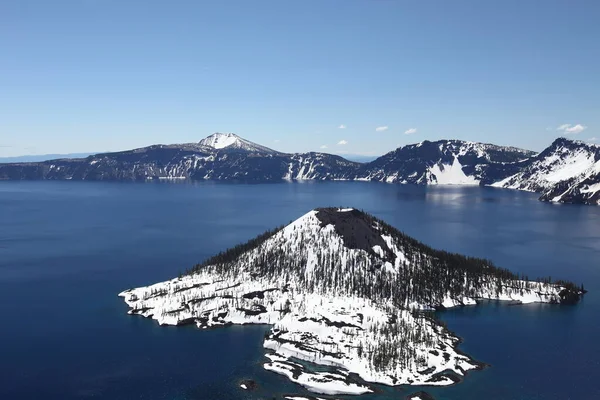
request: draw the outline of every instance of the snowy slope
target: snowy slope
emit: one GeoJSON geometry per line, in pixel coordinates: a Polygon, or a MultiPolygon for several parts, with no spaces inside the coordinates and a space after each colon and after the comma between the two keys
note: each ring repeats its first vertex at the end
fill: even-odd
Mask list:
{"type": "Polygon", "coordinates": [[[221,149],[230,146],[237,145],[241,144],[240,138],[236,135],[232,133],[215,133],[201,140],[199,144],[203,145],[217,149],[221,149]]]}
{"type": "Polygon", "coordinates": [[[479,181],[473,176],[468,176],[464,173],[463,168],[456,156],[451,165],[445,164],[436,164],[429,169],[431,180],[430,184],[451,185],[478,185],[479,181]]]}
{"type": "Polygon", "coordinates": [[[504,188],[523,190],[542,193],[542,200],[557,202],[574,202],[592,204],[600,204],[600,153],[600,146],[559,138],[548,148],[532,159],[527,167],[515,174],[491,185],[504,188]]]}
{"type": "Polygon", "coordinates": [[[271,154],[277,154],[279,152],[245,139],[233,133],[215,133],[203,139],[198,144],[219,150],[225,149],[230,150],[242,150],[252,152],[271,154]]]}
{"type": "Polygon", "coordinates": [[[345,159],[339,156],[324,153],[312,152],[306,153],[292,154],[287,165],[287,170],[283,178],[285,180],[346,180],[355,171],[359,168],[360,164],[345,159]]]}
{"type": "Polygon", "coordinates": [[[144,287],[124,291],[120,295],[130,307],[129,313],[153,318],[163,325],[196,324],[200,329],[233,324],[269,324],[273,327],[263,343],[269,360],[263,367],[283,375],[314,392],[329,394],[362,394],[372,390],[366,381],[393,385],[407,384],[448,385],[454,382],[448,371],[464,376],[466,371],[479,368],[479,364],[456,350],[459,339],[421,311],[435,308],[477,304],[476,299],[494,299],[521,302],[561,302],[566,299],[567,289],[561,285],[518,280],[507,272],[494,269],[483,260],[467,259],[430,249],[366,214],[353,209],[316,209],[283,228],[268,233],[197,266],[190,275],[144,287]],[[300,362],[335,367],[336,373],[321,373],[300,362]]]}
{"type": "Polygon", "coordinates": [[[513,165],[532,156],[533,152],[516,148],[499,146],[489,144],[456,140],[441,140],[434,142],[426,141],[416,144],[401,147],[363,166],[358,172],[356,179],[361,180],[378,181],[396,183],[462,185],[473,185],[490,183],[515,172],[513,165]]]}

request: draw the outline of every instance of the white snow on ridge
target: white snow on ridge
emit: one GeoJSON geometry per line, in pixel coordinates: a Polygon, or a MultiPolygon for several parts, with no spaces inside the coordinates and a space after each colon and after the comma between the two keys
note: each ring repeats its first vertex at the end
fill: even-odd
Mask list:
{"type": "MultiPolygon", "coordinates": [[[[562,146],[557,148],[550,154],[544,158],[535,161],[529,166],[516,174],[494,183],[490,186],[538,192],[542,192],[550,190],[560,183],[568,180],[575,179],[580,182],[597,173],[600,171],[600,160],[597,160],[592,147],[588,146],[583,146],[578,148],[566,147],[562,146]]],[[[558,202],[561,196],[555,198],[558,202]]]]}
{"type": "Polygon", "coordinates": [[[554,183],[573,178],[584,173],[596,163],[593,155],[586,152],[576,152],[563,160],[559,160],[557,156],[552,157],[547,160],[547,165],[551,166],[551,169],[545,174],[544,178],[547,182],[554,183]]]}
{"type": "MultiPolygon", "coordinates": [[[[283,180],[292,181],[317,180],[349,180],[342,175],[346,173],[340,173],[335,169],[340,166],[329,158],[332,155],[321,153],[298,153],[290,155],[290,161],[287,165],[287,170],[282,178],[283,180]]],[[[342,169],[344,162],[342,162],[342,169]]]]}
{"type": "Polygon", "coordinates": [[[200,144],[211,147],[217,149],[221,149],[232,145],[238,142],[240,138],[236,135],[232,133],[215,133],[200,141],[200,144]]]}
{"type": "Polygon", "coordinates": [[[600,182],[588,186],[582,189],[581,190],[582,193],[595,193],[599,191],[600,191],[600,182]]]}
{"type": "Polygon", "coordinates": [[[276,151],[245,139],[233,133],[215,133],[203,139],[198,143],[200,146],[204,146],[219,150],[229,148],[234,149],[232,148],[255,152],[274,154],[279,153],[276,151]]]}
{"type": "Polygon", "coordinates": [[[490,144],[457,140],[441,140],[436,142],[429,142],[430,145],[434,145],[436,150],[428,153],[420,153],[419,148],[424,146],[425,142],[403,146],[385,155],[372,167],[361,171],[361,173],[352,180],[375,181],[404,184],[409,183],[415,184],[462,185],[479,185],[482,180],[486,179],[486,167],[490,165],[506,164],[517,158],[523,161],[534,154],[530,151],[512,147],[498,146],[490,144]],[[460,160],[468,163],[472,171],[468,176],[464,171],[465,167],[460,160]]]}

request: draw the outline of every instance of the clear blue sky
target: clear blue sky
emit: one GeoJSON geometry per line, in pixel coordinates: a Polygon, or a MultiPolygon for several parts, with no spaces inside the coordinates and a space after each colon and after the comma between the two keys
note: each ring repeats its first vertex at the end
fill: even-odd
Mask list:
{"type": "Polygon", "coordinates": [[[197,141],[215,131],[234,132],[249,139],[283,151],[319,150],[324,144],[331,153],[382,154],[399,146],[427,139],[454,138],[514,145],[540,151],[558,136],[566,135],[586,141],[600,135],[600,1],[555,0],[455,1],[331,0],[275,1],[247,0],[176,1],[130,0],[4,0],[0,2],[0,156],[118,150],[153,144],[197,141]],[[568,123],[571,133],[556,128],[568,123]]]}

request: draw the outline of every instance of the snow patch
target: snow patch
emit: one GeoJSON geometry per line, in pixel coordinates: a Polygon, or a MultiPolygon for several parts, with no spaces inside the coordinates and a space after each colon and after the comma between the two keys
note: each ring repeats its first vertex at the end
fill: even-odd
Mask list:
{"type": "Polygon", "coordinates": [[[600,191],[600,182],[588,186],[582,189],[581,190],[582,193],[595,193],[599,191],[600,191]]]}
{"type": "Polygon", "coordinates": [[[433,167],[429,168],[430,173],[435,177],[435,181],[431,181],[430,184],[449,185],[478,185],[479,181],[475,178],[471,176],[467,176],[463,171],[462,166],[457,157],[454,157],[454,161],[451,165],[443,164],[440,165],[436,164],[433,167]]]}
{"type": "Polygon", "coordinates": [[[236,135],[232,133],[215,133],[200,141],[200,144],[211,147],[217,149],[222,149],[233,145],[238,142],[240,138],[236,135]]]}

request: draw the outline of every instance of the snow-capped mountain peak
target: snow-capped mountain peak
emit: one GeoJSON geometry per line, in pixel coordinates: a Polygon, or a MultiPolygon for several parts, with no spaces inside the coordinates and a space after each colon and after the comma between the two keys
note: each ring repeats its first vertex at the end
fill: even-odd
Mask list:
{"type": "Polygon", "coordinates": [[[203,139],[198,144],[219,150],[225,149],[230,150],[242,150],[251,152],[268,153],[275,154],[279,152],[247,140],[233,133],[221,133],[217,132],[203,139]]]}
{"type": "Polygon", "coordinates": [[[217,149],[221,149],[233,145],[241,139],[239,136],[233,133],[221,133],[217,132],[217,133],[212,134],[205,138],[200,141],[199,144],[217,149]]]}

